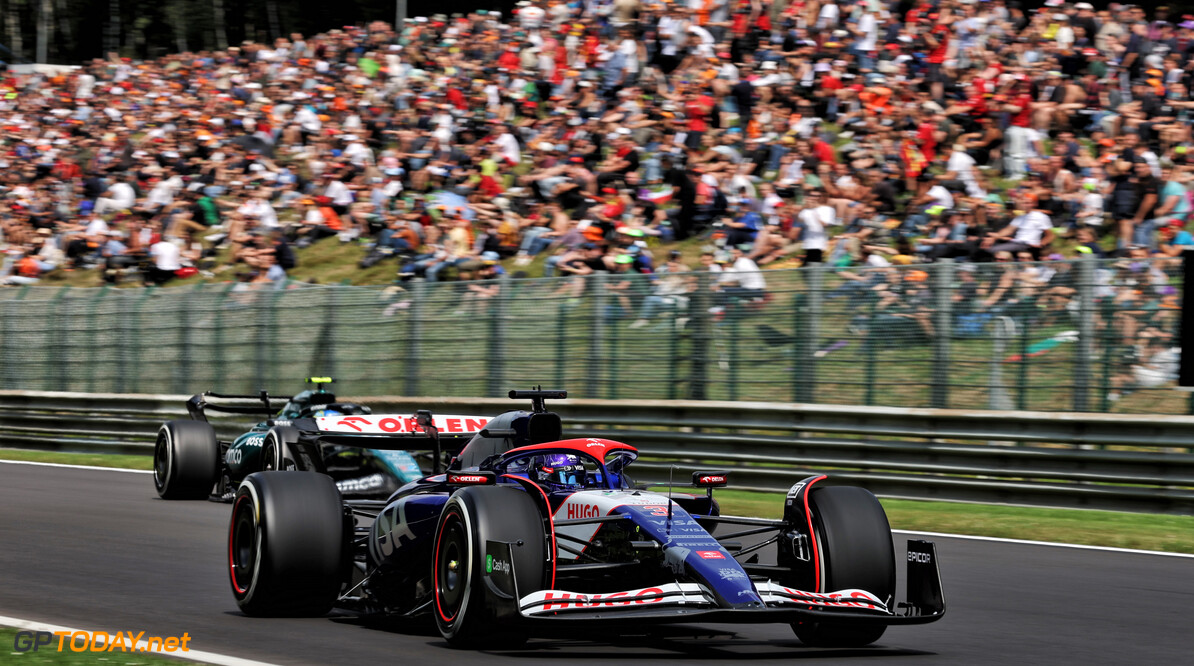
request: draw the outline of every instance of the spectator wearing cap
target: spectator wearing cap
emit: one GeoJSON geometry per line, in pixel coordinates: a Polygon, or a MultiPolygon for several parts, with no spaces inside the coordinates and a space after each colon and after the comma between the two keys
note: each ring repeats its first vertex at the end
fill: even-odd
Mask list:
{"type": "Polygon", "coordinates": [[[65,260],[65,254],[58,245],[58,240],[51,229],[42,227],[37,230],[40,241],[40,245],[34,258],[39,274],[43,275],[52,272],[61,266],[65,260]]]}
{"type": "Polygon", "coordinates": [[[749,200],[732,205],[728,216],[722,219],[721,223],[725,231],[725,243],[729,246],[753,243],[763,223],[761,216],[753,210],[749,200]]]}
{"type": "Polygon", "coordinates": [[[1052,219],[1045,212],[1037,207],[1037,196],[1031,193],[1019,193],[1016,202],[1022,211],[1003,229],[988,233],[979,247],[991,255],[998,255],[1005,253],[1009,260],[1014,258],[1015,253],[1028,252],[1039,258],[1042,248],[1048,247],[1054,238],[1052,219]]]}
{"type": "Polygon", "coordinates": [[[717,293],[719,304],[709,310],[715,314],[720,314],[731,301],[752,301],[765,297],[766,281],[761,270],[755,262],[747,256],[753,248],[748,244],[730,247],[730,264],[722,273],[714,287],[717,293]]]}

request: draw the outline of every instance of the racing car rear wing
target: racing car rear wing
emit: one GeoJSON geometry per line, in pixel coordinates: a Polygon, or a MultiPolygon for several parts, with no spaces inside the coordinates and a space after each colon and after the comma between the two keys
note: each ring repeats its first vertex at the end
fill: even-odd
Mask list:
{"type": "Polygon", "coordinates": [[[206,392],[194,395],[186,401],[186,409],[193,420],[207,422],[205,411],[210,410],[224,413],[274,416],[292,396],[270,396],[267,391],[263,390],[256,395],[222,394],[211,392],[206,392]],[[213,398],[227,400],[249,400],[260,401],[260,405],[253,404],[243,405],[223,404],[208,402],[207,398],[213,398]],[[279,401],[275,406],[271,401],[279,401]]]}
{"type": "Polygon", "coordinates": [[[474,435],[484,430],[490,419],[483,416],[451,415],[433,415],[429,410],[418,410],[414,416],[394,414],[384,415],[342,415],[297,419],[293,421],[274,421],[275,425],[292,425],[300,431],[300,437],[304,442],[381,450],[428,450],[434,453],[434,473],[441,472],[443,448],[457,453],[474,435]]]}

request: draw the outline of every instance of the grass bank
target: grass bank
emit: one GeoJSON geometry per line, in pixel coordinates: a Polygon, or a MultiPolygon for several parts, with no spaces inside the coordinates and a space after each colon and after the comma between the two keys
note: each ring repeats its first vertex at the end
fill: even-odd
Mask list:
{"type": "MultiPolygon", "coordinates": [[[[96,665],[113,666],[157,666],[202,663],[176,658],[171,658],[136,652],[123,652],[118,649],[112,652],[101,651],[97,652],[86,651],[74,652],[64,643],[62,652],[58,651],[58,637],[50,646],[40,646],[37,651],[18,652],[16,648],[16,636],[19,630],[0,626],[0,662],[16,666],[39,666],[43,665],[62,666],[96,665]]],[[[26,646],[24,636],[21,647],[26,646]]]]}
{"type": "MultiPolygon", "coordinates": [[[[905,500],[880,498],[893,528],[900,529],[1151,550],[1194,554],[1194,516],[1161,515],[1089,510],[1053,509],[1004,505],[905,500]]],[[[780,494],[727,490],[715,492],[724,513],[774,518],[781,517],[784,496],[780,494]]]]}

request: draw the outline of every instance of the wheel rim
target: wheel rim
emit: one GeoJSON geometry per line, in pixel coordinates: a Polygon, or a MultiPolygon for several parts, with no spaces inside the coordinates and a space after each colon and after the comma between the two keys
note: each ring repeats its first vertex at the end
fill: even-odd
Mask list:
{"type": "Polygon", "coordinates": [[[263,451],[263,470],[268,471],[275,471],[279,468],[275,460],[277,450],[271,438],[271,440],[265,447],[263,451]]]}
{"type": "Polygon", "coordinates": [[[451,514],[445,524],[437,546],[436,559],[436,592],[438,609],[444,622],[452,622],[458,614],[467,588],[467,540],[463,526],[457,514],[451,514]]]}
{"type": "Polygon", "coordinates": [[[164,488],[169,476],[169,453],[170,453],[168,437],[165,432],[159,432],[155,446],[154,455],[154,478],[155,486],[160,490],[164,488]]]}
{"type": "Polygon", "coordinates": [[[251,500],[248,496],[243,495],[237,498],[234,508],[229,547],[230,572],[233,586],[238,594],[244,594],[248,592],[255,571],[258,540],[258,533],[251,500]]]}

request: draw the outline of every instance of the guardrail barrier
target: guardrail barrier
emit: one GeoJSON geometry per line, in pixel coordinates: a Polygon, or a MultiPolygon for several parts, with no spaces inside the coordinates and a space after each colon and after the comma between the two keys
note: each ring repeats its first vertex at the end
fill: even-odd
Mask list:
{"type": "MultiPolygon", "coordinates": [[[[830,471],[836,478],[862,485],[885,497],[994,502],[1190,514],[1194,512],[1194,417],[917,409],[723,401],[623,401],[570,399],[548,403],[563,417],[567,435],[615,438],[638,447],[643,456],[635,466],[641,481],[664,482],[672,475],[682,485],[686,473],[701,467],[732,470],[731,488],[780,492],[811,471],[830,471]]],[[[157,428],[163,420],[187,418],[183,395],[105,395],[70,393],[0,391],[0,446],[149,455],[157,428]]],[[[449,413],[495,414],[523,406],[508,399],[353,397],[380,413],[413,413],[417,408],[449,413]]],[[[229,438],[245,430],[245,420],[211,415],[219,434],[229,438]]]]}

